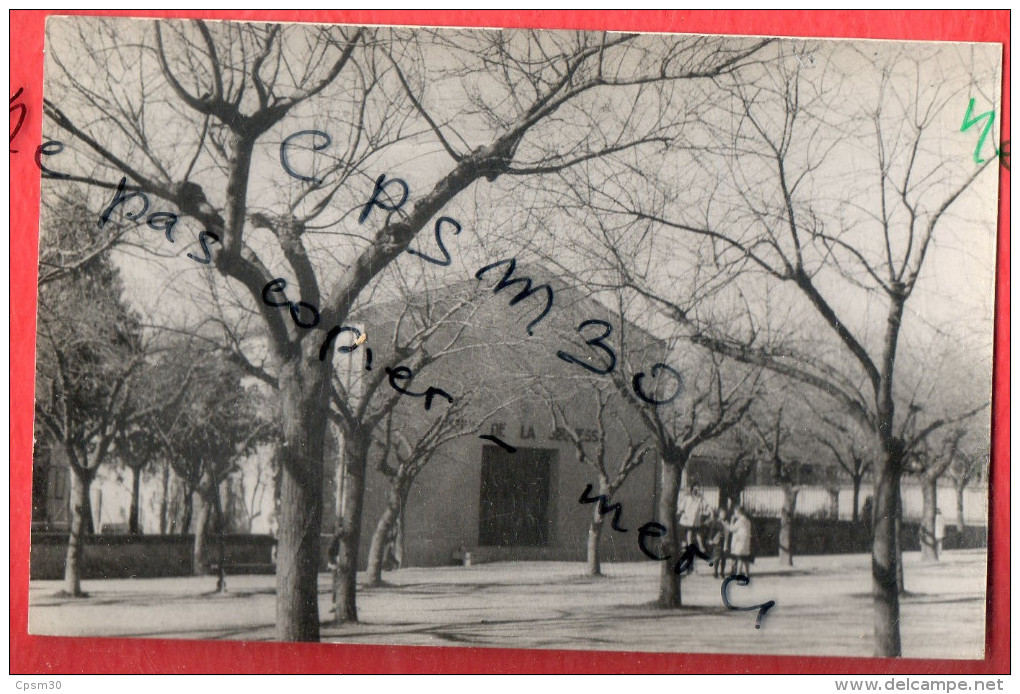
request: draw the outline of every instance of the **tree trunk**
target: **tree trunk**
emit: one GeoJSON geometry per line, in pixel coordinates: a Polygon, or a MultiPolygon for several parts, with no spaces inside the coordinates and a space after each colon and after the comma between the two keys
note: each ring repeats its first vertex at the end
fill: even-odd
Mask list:
{"type": "Polygon", "coordinates": [[[395,483],[391,482],[391,486],[387,501],[387,505],[382,514],[373,533],[370,546],[367,570],[366,585],[375,586],[382,584],[382,575],[385,550],[401,511],[401,494],[395,483]]]}
{"type": "Polygon", "coordinates": [[[862,478],[858,477],[854,477],[852,481],[853,486],[852,495],[852,521],[857,524],[860,520],[860,511],[859,507],[860,497],[860,493],[862,482],[862,478]]]}
{"type": "Polygon", "coordinates": [[[875,470],[875,516],[872,562],[875,644],[875,655],[881,657],[899,657],[901,653],[898,569],[902,564],[899,552],[899,524],[902,512],[901,491],[902,461],[905,443],[894,435],[895,407],[893,396],[893,378],[898,338],[906,297],[902,291],[897,291],[891,297],[883,345],[881,365],[877,370],[878,379],[876,391],[876,430],[880,451],[875,470]]]}
{"type": "Polygon", "coordinates": [[[660,578],[658,600],[659,608],[674,609],[682,606],[681,577],[675,570],[675,565],[680,557],[682,540],[678,536],[676,517],[677,501],[684,464],[680,456],[666,454],[660,466],[660,481],[656,512],[657,522],[666,527],[666,534],[659,541],[659,556],[667,559],[660,562],[660,578]]]}
{"type": "Polygon", "coordinates": [[[101,533],[102,527],[102,488],[97,489],[98,506],[93,513],[93,508],[91,498],[87,499],[88,512],[85,519],[86,520],[87,534],[92,535],[96,534],[96,525],[93,523],[98,524],[101,533]]]}
{"type": "Polygon", "coordinates": [[[604,516],[598,513],[598,508],[594,509],[592,520],[588,529],[586,564],[586,573],[590,576],[601,576],[600,542],[604,523],[604,516]]]}
{"type": "Polygon", "coordinates": [[[723,481],[719,488],[719,508],[728,512],[740,504],[740,498],[746,486],[746,480],[737,480],[732,477],[723,481]]]}
{"type": "Polygon", "coordinates": [[[921,549],[922,561],[927,562],[933,562],[939,560],[936,539],[936,489],[937,479],[924,475],[922,479],[922,515],[919,533],[921,549]]]}
{"type": "Polygon", "coordinates": [[[895,520],[895,538],[896,560],[896,577],[898,594],[902,595],[906,592],[905,587],[903,552],[902,507],[895,520]]]}
{"type": "Polygon", "coordinates": [[[394,558],[397,564],[397,568],[405,566],[405,537],[404,533],[407,504],[407,492],[405,492],[396,521],[396,527],[394,531],[394,558]]]}
{"type": "Polygon", "coordinates": [[[799,491],[789,484],[784,484],[782,488],[783,492],[783,503],[781,509],[779,537],[779,564],[783,566],[793,566],[793,525],[797,499],[799,491]]]}
{"type": "MultiPolygon", "coordinates": [[[[590,576],[601,576],[600,542],[604,525],[605,515],[599,512],[601,504],[596,504],[592,510],[592,517],[589,528],[586,551],[586,573],[590,576]]],[[[607,480],[600,478],[598,494],[610,499],[615,490],[611,489],[607,480]]]]}
{"type": "Polygon", "coordinates": [[[899,442],[884,436],[881,458],[877,467],[874,494],[874,532],[872,560],[875,649],[876,656],[896,657],[901,654],[900,630],[899,593],[897,575],[898,558],[897,553],[897,531],[900,493],[901,455],[899,442]]]}
{"type": "Polygon", "coordinates": [[[834,520],[838,520],[839,514],[839,488],[831,488],[827,490],[829,506],[828,507],[828,517],[834,520]]]}
{"type": "Polygon", "coordinates": [[[179,535],[184,535],[188,534],[192,523],[193,507],[193,494],[186,483],[184,486],[184,505],[181,523],[179,530],[179,535]]]}
{"type": "Polygon", "coordinates": [[[140,476],[141,471],[140,468],[131,466],[132,476],[132,493],[129,512],[129,534],[136,535],[140,534],[139,519],[140,476]]]}
{"type": "Polygon", "coordinates": [[[200,576],[209,574],[209,570],[206,546],[211,507],[208,496],[208,491],[200,487],[197,492],[198,502],[193,545],[193,575],[200,576]]]}
{"type": "Polygon", "coordinates": [[[217,483],[213,488],[212,493],[212,505],[214,513],[214,526],[218,545],[217,592],[226,592],[225,565],[225,551],[224,540],[225,522],[222,503],[220,495],[220,487],[217,483]]]}
{"type": "Polygon", "coordinates": [[[321,550],[323,458],[325,449],[326,415],[328,407],[330,369],[319,361],[317,351],[308,347],[308,354],[298,355],[282,364],[279,379],[283,404],[283,443],[277,448],[282,472],[280,495],[280,515],[277,554],[277,593],[276,614],[277,636],[281,641],[319,641],[318,578],[321,550]]]}
{"type": "Polygon", "coordinates": [[[166,535],[169,527],[168,504],[170,471],[170,467],[169,463],[164,463],[162,474],[162,492],[159,510],[159,529],[160,535],[166,535]]]}
{"type": "Polygon", "coordinates": [[[64,586],[66,594],[75,597],[81,597],[85,595],[81,588],[81,579],[84,550],[85,537],[88,531],[88,518],[91,514],[90,492],[91,480],[85,475],[80,474],[72,468],[70,476],[71,480],[70,509],[71,513],[70,532],[65,565],[64,586]]]}
{"type": "Polygon", "coordinates": [[[964,510],[964,495],[965,485],[957,483],[955,487],[957,526],[962,542],[965,529],[964,510]]]}
{"type": "Polygon", "coordinates": [[[367,465],[367,442],[363,440],[359,431],[344,432],[344,476],[342,502],[342,525],[340,532],[339,554],[333,584],[335,618],[337,623],[358,622],[356,599],[356,577],[361,528],[365,477],[367,465]]]}

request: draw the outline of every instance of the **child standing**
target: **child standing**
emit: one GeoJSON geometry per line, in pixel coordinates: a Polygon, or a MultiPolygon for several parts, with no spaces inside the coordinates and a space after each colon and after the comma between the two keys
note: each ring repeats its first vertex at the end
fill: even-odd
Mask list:
{"type": "Polygon", "coordinates": [[[689,492],[684,494],[678,499],[677,514],[678,529],[681,537],[683,537],[687,545],[696,544],[699,550],[704,550],[704,541],[702,533],[704,520],[710,512],[710,508],[702,495],[701,487],[698,483],[694,483],[689,492]]]}
{"type": "Polygon", "coordinates": [[[715,577],[720,578],[725,576],[725,567],[728,554],[726,546],[729,538],[729,534],[725,510],[720,508],[708,523],[707,532],[710,555],[715,577]]]}
{"type": "Polygon", "coordinates": [[[752,535],[752,528],[751,521],[742,506],[737,506],[734,510],[734,518],[728,525],[731,536],[731,544],[730,551],[733,561],[733,568],[731,573],[750,576],[749,565],[753,560],[751,549],[752,535]]]}

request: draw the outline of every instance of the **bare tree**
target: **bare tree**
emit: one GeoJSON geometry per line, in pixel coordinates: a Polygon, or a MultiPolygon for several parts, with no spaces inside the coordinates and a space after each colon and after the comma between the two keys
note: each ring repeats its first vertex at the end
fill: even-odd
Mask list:
{"type": "Polygon", "coordinates": [[[243,513],[245,532],[250,533],[256,519],[262,516],[267,493],[271,492],[274,477],[272,459],[260,454],[254,459],[254,469],[242,470],[238,480],[238,502],[240,507],[239,512],[243,513]],[[250,477],[248,472],[254,472],[250,477]]]}
{"type": "MultiPolygon", "coordinates": [[[[90,488],[101,466],[112,455],[117,455],[116,444],[135,423],[157,410],[174,405],[183,395],[190,378],[188,371],[178,376],[175,389],[159,404],[147,404],[140,399],[146,373],[153,373],[156,351],[141,329],[139,316],[122,301],[123,286],[119,273],[106,255],[98,253],[40,287],[38,328],[39,334],[35,413],[46,433],[65,455],[71,472],[71,527],[65,566],[65,592],[71,596],[82,596],[81,575],[85,534],[92,532],[90,488]]],[[[44,215],[44,228],[58,239],[57,247],[72,246],[88,233],[73,216],[62,220],[60,215],[44,215]]]]}
{"type": "Polygon", "coordinates": [[[783,423],[783,407],[778,407],[774,419],[765,426],[760,425],[755,419],[751,418],[752,429],[759,439],[762,453],[770,466],[773,480],[783,491],[783,501],[780,512],[779,549],[779,565],[793,566],[793,539],[797,500],[800,490],[797,461],[784,453],[784,445],[789,443],[791,432],[783,423]]]}
{"type": "Polygon", "coordinates": [[[156,509],[156,514],[159,519],[159,535],[167,535],[171,530],[170,502],[171,486],[171,473],[172,469],[169,460],[164,456],[160,462],[158,467],[159,487],[158,506],[156,509]]]}
{"type": "Polygon", "coordinates": [[[756,471],[757,465],[756,453],[758,449],[748,432],[748,425],[734,428],[734,434],[731,438],[735,441],[736,453],[734,457],[725,464],[725,477],[720,481],[719,490],[719,508],[724,509],[731,509],[740,504],[743,493],[756,471]]]}
{"type": "Polygon", "coordinates": [[[938,449],[934,450],[933,442],[929,439],[922,443],[906,461],[906,469],[908,473],[916,474],[921,480],[922,496],[922,516],[919,530],[922,561],[939,561],[938,535],[936,515],[938,510],[937,489],[938,480],[945,474],[956,457],[960,442],[965,433],[965,428],[956,428],[943,437],[938,449]]]}
{"type": "Polygon", "coordinates": [[[403,518],[410,490],[420,472],[429,464],[444,445],[468,433],[463,416],[466,410],[465,401],[458,401],[431,420],[424,431],[410,436],[403,431],[394,431],[394,418],[398,413],[395,407],[387,413],[380,449],[373,467],[385,477],[389,486],[386,505],[371,536],[365,584],[371,586],[382,585],[382,573],[387,560],[388,548],[393,547],[393,557],[399,566],[403,561],[403,518]]]}
{"type": "Polygon", "coordinates": [[[684,399],[670,407],[642,406],[628,390],[624,390],[636,408],[644,425],[650,432],[660,458],[658,492],[656,503],[656,525],[661,532],[659,545],[660,577],[657,604],[663,608],[672,609],[682,606],[681,582],[682,572],[677,570],[679,563],[667,561],[671,558],[678,559],[683,550],[677,528],[676,510],[683,472],[695,451],[705,443],[721,436],[740,422],[751,407],[756,384],[753,372],[745,369],[732,369],[727,374],[723,358],[710,353],[698,369],[692,369],[696,376],[684,380],[684,399]]]}
{"type": "Polygon", "coordinates": [[[82,270],[102,259],[108,259],[111,250],[124,241],[124,231],[106,234],[81,222],[91,214],[86,195],[77,189],[52,185],[42,201],[44,219],[65,219],[78,227],[76,234],[56,234],[48,235],[45,242],[40,244],[39,255],[40,270],[37,284],[41,287],[61,279],[77,274],[82,270]]]}
{"type": "MultiPolygon", "coordinates": [[[[394,453],[392,437],[381,425],[390,421],[401,400],[409,398],[391,385],[394,373],[402,375],[404,380],[415,378],[423,382],[430,377],[429,369],[451,355],[470,348],[463,340],[477,310],[469,289],[439,291],[423,283],[409,284],[406,278],[396,277],[397,298],[374,309],[371,328],[374,359],[391,363],[395,367],[364,369],[354,366],[345,371],[337,370],[332,380],[331,421],[339,428],[342,448],[341,515],[339,522],[339,553],[334,579],[335,614],[338,622],[357,621],[356,576],[361,534],[365,480],[374,442],[382,441],[385,453],[394,453]],[[397,312],[395,318],[383,312],[397,312]],[[389,335],[386,343],[380,338],[389,335]]],[[[404,508],[399,493],[406,494],[420,469],[428,462],[438,446],[451,439],[450,415],[442,411],[432,417],[431,423],[414,443],[404,442],[412,449],[403,463],[404,473],[395,487],[399,509],[404,508]],[[414,475],[407,474],[415,467],[414,475]]],[[[416,407],[459,409],[464,405],[445,391],[426,391],[425,402],[415,399],[416,407]]],[[[383,468],[389,468],[383,455],[378,461],[383,468]]]]}
{"type": "Polygon", "coordinates": [[[850,478],[852,486],[852,520],[855,524],[860,521],[860,495],[864,479],[871,471],[874,457],[867,447],[866,442],[861,440],[859,428],[850,423],[823,414],[819,417],[824,426],[814,432],[815,439],[832,453],[838,467],[850,478]]]}
{"type": "MultiPolygon", "coordinates": [[[[876,655],[901,655],[895,531],[904,463],[906,416],[896,414],[896,364],[906,306],[918,286],[937,231],[960,220],[951,213],[960,198],[979,196],[975,183],[989,164],[976,166],[964,157],[948,161],[943,149],[944,123],[957,121],[956,109],[977,72],[994,70],[961,53],[959,62],[934,57],[931,47],[916,46],[848,58],[835,48],[816,47],[811,68],[800,63],[789,45],[777,44],[768,70],[753,66],[729,79],[729,97],[720,99],[701,133],[709,139],[690,160],[691,184],[708,188],[703,204],[694,204],[675,179],[661,180],[656,201],[606,200],[599,207],[605,215],[625,209],[639,222],[699,243],[699,253],[731,283],[729,297],[749,304],[745,330],[733,332],[734,322],[716,319],[631,262],[620,263],[629,268],[628,283],[673,319],[688,326],[691,341],[723,355],[764,367],[826,393],[877,440],[873,563],[876,655]],[[764,285],[778,288],[785,303],[805,309],[795,315],[800,325],[781,335],[782,324],[758,322],[765,299],[749,306],[764,285]],[[882,306],[880,320],[861,319],[850,297],[882,306]],[[853,97],[848,95],[837,64],[858,67],[853,97]],[[808,349],[804,335],[808,329],[835,339],[808,349]],[[866,153],[866,159],[853,156],[845,147],[866,153]],[[860,88],[865,73],[872,82],[860,88]]],[[[692,134],[675,151],[680,158],[696,139],[692,134]]]]}
{"type": "Polygon", "coordinates": [[[128,527],[129,534],[136,535],[141,534],[139,522],[141,477],[143,471],[149,467],[157,458],[162,449],[159,440],[139,428],[128,432],[120,432],[115,446],[120,462],[131,472],[131,499],[129,508],[128,527]]]}
{"type": "Polygon", "coordinates": [[[990,450],[986,447],[974,450],[960,449],[953,463],[948,470],[948,475],[954,484],[957,527],[962,536],[966,529],[964,502],[965,490],[972,482],[979,481],[989,468],[990,450]]]}
{"type": "MultiPolygon", "coordinates": [[[[254,452],[258,445],[272,441],[277,427],[266,415],[257,386],[243,386],[241,372],[224,358],[198,351],[202,365],[202,378],[191,387],[187,398],[179,407],[155,413],[146,420],[145,429],[159,439],[176,474],[182,481],[189,496],[193,493],[198,502],[194,527],[193,570],[196,575],[208,574],[211,562],[207,545],[210,535],[222,535],[224,518],[221,488],[229,476],[237,471],[239,461],[254,452]]],[[[174,369],[166,369],[167,379],[172,382],[177,378],[174,369]]],[[[162,395],[157,388],[148,393],[152,399],[159,400],[162,395]]],[[[174,351],[191,359],[195,356],[178,347],[174,351]]]]}
{"type": "MultiPolygon", "coordinates": [[[[600,549],[600,542],[608,509],[612,506],[609,502],[631,473],[644,462],[650,450],[643,439],[636,441],[630,431],[624,426],[613,427],[612,422],[620,422],[620,407],[630,408],[630,404],[619,392],[614,382],[604,384],[594,383],[595,399],[594,435],[590,438],[576,426],[563,403],[548,395],[551,414],[555,431],[562,433],[575,449],[578,462],[591,468],[597,479],[596,491],[592,495],[590,486],[585,495],[589,500],[600,499],[593,508],[588,533],[586,549],[586,569],[589,576],[602,576],[600,549]],[[620,427],[624,430],[628,445],[614,466],[610,466],[608,446],[611,440],[620,440],[620,427]]],[[[612,524],[616,527],[617,517],[613,515],[612,524]]]]}

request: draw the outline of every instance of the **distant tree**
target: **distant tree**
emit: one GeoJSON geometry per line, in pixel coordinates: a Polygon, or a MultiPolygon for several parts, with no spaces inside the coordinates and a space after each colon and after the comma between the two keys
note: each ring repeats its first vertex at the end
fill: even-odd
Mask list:
{"type": "Polygon", "coordinates": [[[964,501],[964,492],[971,483],[978,481],[988,473],[990,459],[990,451],[989,447],[970,449],[960,448],[948,471],[948,476],[954,483],[957,526],[959,531],[962,535],[966,529],[964,501]]]}
{"type": "Polygon", "coordinates": [[[141,534],[139,519],[140,513],[141,480],[143,471],[149,468],[159,457],[163,450],[158,438],[143,429],[135,428],[119,434],[115,446],[117,457],[124,466],[131,472],[131,499],[129,508],[128,527],[129,534],[136,535],[141,534]]]}
{"type": "Polygon", "coordinates": [[[194,509],[194,486],[190,481],[179,474],[173,460],[171,453],[168,458],[168,464],[173,473],[170,486],[171,490],[168,508],[168,533],[178,535],[186,535],[191,532],[194,509]]]}
{"type": "Polygon", "coordinates": [[[458,401],[431,420],[425,430],[419,433],[408,431],[409,427],[394,428],[394,418],[400,414],[397,408],[392,408],[386,415],[384,431],[379,442],[381,449],[375,457],[374,468],[383,475],[389,486],[385,507],[371,535],[365,584],[376,587],[382,583],[382,572],[386,564],[388,547],[393,549],[393,557],[399,565],[403,563],[403,517],[409,493],[416,478],[433,459],[443,445],[465,435],[475,428],[477,422],[473,420],[468,425],[463,418],[466,408],[465,401],[458,401]]]}
{"type": "Polygon", "coordinates": [[[854,422],[846,422],[835,418],[822,415],[820,418],[823,425],[813,433],[817,441],[832,453],[839,468],[850,478],[852,486],[852,520],[855,524],[860,521],[861,488],[865,477],[871,471],[874,458],[873,452],[868,449],[858,428],[854,426],[854,422]]]}
{"type": "Polygon", "coordinates": [[[167,535],[171,530],[170,502],[171,486],[171,476],[172,468],[169,461],[165,455],[160,458],[156,473],[158,477],[159,489],[157,500],[157,505],[155,512],[158,518],[160,535],[167,535]]]}
{"type": "Polygon", "coordinates": [[[724,465],[724,475],[719,485],[719,509],[731,509],[740,504],[742,495],[750,480],[754,476],[757,465],[756,453],[758,448],[754,440],[750,440],[747,425],[735,428],[736,455],[724,465]]]}
{"type": "Polygon", "coordinates": [[[774,418],[761,423],[752,418],[752,429],[759,438],[762,454],[770,467],[773,481],[783,490],[783,501],[780,513],[779,548],[779,565],[793,566],[793,539],[797,500],[800,490],[798,475],[798,462],[786,453],[791,435],[790,428],[783,423],[783,407],[779,407],[776,411],[774,418]]]}
{"type": "Polygon", "coordinates": [[[233,502],[236,507],[234,513],[237,518],[236,522],[241,532],[250,533],[257,518],[261,517],[267,498],[267,494],[271,495],[274,481],[273,458],[258,451],[250,465],[243,466],[237,476],[233,502]]]}
{"type": "MultiPolygon", "coordinates": [[[[959,401],[964,399],[959,392],[950,405],[939,408],[935,406],[938,402],[937,394],[928,396],[927,400],[932,403],[927,409],[935,410],[937,414],[926,413],[926,408],[912,398],[907,407],[908,412],[902,428],[904,473],[916,475],[921,482],[922,496],[922,517],[920,531],[922,556],[925,561],[938,561],[938,556],[935,538],[935,529],[937,502],[937,483],[953,463],[967,430],[966,422],[989,406],[987,402],[965,410],[959,409],[959,401]]],[[[901,591],[903,586],[902,560],[897,567],[897,576],[901,591]]],[[[897,552],[902,553],[902,547],[898,544],[897,552]]]]}
{"type": "MultiPolygon", "coordinates": [[[[204,354],[193,348],[179,351],[200,365],[200,374],[181,406],[154,416],[150,426],[159,436],[176,473],[185,484],[186,490],[192,490],[198,503],[194,527],[193,569],[196,575],[208,573],[210,561],[207,542],[211,533],[221,534],[224,519],[221,488],[226,479],[238,469],[238,462],[254,452],[258,445],[271,440],[277,430],[270,418],[257,385],[243,385],[241,371],[226,358],[216,353],[204,354]]],[[[152,397],[159,399],[159,391],[153,391],[152,397]]]]}
{"type": "MultiPolygon", "coordinates": [[[[179,375],[174,389],[167,392],[162,403],[142,404],[141,393],[147,361],[155,351],[142,332],[140,317],[123,302],[123,285],[118,271],[105,254],[99,253],[73,265],[40,286],[35,414],[54,444],[65,453],[71,473],[70,534],[65,566],[64,589],[68,595],[80,596],[84,538],[92,523],[90,488],[100,467],[116,452],[116,442],[126,432],[157,409],[171,406],[183,396],[188,382],[187,374],[179,375]]],[[[46,209],[42,221],[44,244],[59,248],[85,246],[95,232],[75,208],[46,209]]]]}
{"type": "Polygon", "coordinates": [[[938,510],[937,489],[938,481],[949,469],[957,455],[961,440],[966,432],[964,428],[956,428],[946,433],[938,445],[929,439],[924,442],[907,458],[906,465],[907,472],[918,475],[921,481],[922,497],[922,515],[919,536],[923,561],[939,561],[936,525],[936,515],[938,510]]]}

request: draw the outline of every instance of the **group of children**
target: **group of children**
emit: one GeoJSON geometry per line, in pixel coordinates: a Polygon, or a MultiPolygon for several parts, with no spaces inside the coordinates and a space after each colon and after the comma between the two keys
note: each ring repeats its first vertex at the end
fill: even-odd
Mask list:
{"type": "Polygon", "coordinates": [[[722,507],[714,511],[702,496],[700,486],[695,483],[688,494],[682,495],[677,508],[678,524],[681,535],[686,537],[687,545],[694,544],[710,555],[715,577],[719,578],[727,576],[726,567],[730,566],[730,574],[750,575],[750,565],[754,560],[752,552],[752,526],[750,518],[742,506],[736,505],[729,514],[722,507]]]}

